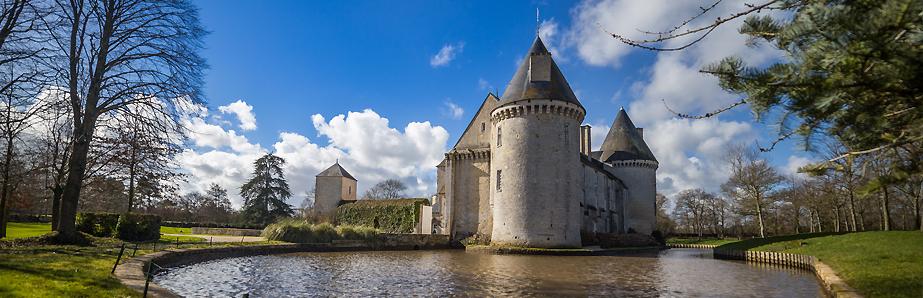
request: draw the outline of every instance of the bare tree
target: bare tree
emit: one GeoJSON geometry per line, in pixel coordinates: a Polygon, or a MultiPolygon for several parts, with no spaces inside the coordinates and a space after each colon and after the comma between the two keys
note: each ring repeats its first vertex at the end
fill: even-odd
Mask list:
{"type": "Polygon", "coordinates": [[[197,9],[188,1],[178,0],[145,1],[139,0],[54,0],[54,14],[47,18],[46,27],[53,40],[55,55],[55,71],[60,77],[62,86],[66,86],[68,101],[72,109],[73,139],[64,189],[58,226],[63,240],[68,241],[77,236],[74,221],[84,177],[88,169],[88,156],[101,116],[117,113],[135,118],[151,129],[170,130],[163,119],[175,119],[174,103],[178,100],[201,101],[202,72],[206,65],[199,53],[205,33],[198,21],[197,9]],[[138,113],[130,108],[135,105],[145,105],[161,114],[155,117],[138,113]]]}
{"type": "Polygon", "coordinates": [[[387,179],[375,185],[366,191],[362,198],[369,199],[396,199],[405,197],[405,191],[407,188],[404,183],[396,179],[387,179]]]}
{"type": "Polygon", "coordinates": [[[771,194],[779,184],[783,181],[783,177],[764,159],[760,159],[757,151],[741,146],[735,146],[728,150],[728,156],[731,174],[728,181],[722,185],[722,190],[731,197],[737,199],[742,208],[752,210],[756,215],[759,225],[759,237],[765,237],[764,209],[771,194]]]}
{"type": "Polygon", "coordinates": [[[29,1],[21,0],[1,0],[0,5],[0,98],[0,133],[3,139],[3,155],[0,161],[0,218],[0,238],[5,237],[11,198],[15,189],[25,175],[26,167],[15,157],[20,151],[17,147],[21,134],[33,124],[31,120],[43,107],[35,104],[35,98],[46,79],[38,61],[42,48],[38,45],[40,38],[36,33],[36,26],[41,18],[41,10],[29,1]]]}

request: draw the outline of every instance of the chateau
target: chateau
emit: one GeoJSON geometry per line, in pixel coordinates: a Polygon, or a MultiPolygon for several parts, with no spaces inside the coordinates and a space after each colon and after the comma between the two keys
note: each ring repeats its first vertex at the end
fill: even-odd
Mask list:
{"type": "Polygon", "coordinates": [[[437,171],[437,191],[434,208],[440,222],[436,229],[457,241],[470,237],[489,238],[491,243],[531,247],[581,247],[581,233],[631,233],[650,234],[654,228],[657,161],[643,139],[643,129],[634,127],[625,110],[619,111],[599,151],[591,151],[590,126],[581,126],[587,112],[575,95],[540,38],[536,38],[525,58],[500,98],[489,93],[454,147],[446,154],[437,171]]]}

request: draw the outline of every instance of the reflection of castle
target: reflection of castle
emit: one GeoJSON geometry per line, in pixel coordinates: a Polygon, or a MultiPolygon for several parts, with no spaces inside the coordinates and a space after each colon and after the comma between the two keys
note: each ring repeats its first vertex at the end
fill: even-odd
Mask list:
{"type": "Polygon", "coordinates": [[[457,241],[476,234],[490,237],[492,243],[534,247],[577,247],[581,245],[581,232],[598,233],[651,233],[654,227],[655,211],[655,174],[658,163],[642,138],[642,129],[634,127],[625,110],[620,110],[600,150],[591,152],[590,127],[581,125],[586,112],[540,39],[537,38],[500,99],[489,94],[457,143],[438,167],[438,188],[436,210],[441,222],[439,229],[457,241]]]}

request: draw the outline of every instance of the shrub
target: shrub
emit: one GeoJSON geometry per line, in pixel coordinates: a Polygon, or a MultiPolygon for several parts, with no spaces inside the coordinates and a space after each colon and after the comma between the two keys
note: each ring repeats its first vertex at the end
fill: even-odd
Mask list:
{"type": "Polygon", "coordinates": [[[117,232],[117,238],[128,241],[150,241],[160,239],[160,225],[161,219],[158,215],[144,214],[124,214],[118,218],[117,232]]]}
{"type": "Polygon", "coordinates": [[[336,227],[336,232],[338,236],[342,239],[351,240],[372,240],[376,238],[379,233],[378,230],[371,227],[361,226],[355,226],[345,225],[336,227]]]}
{"type": "Polygon", "coordinates": [[[420,215],[419,212],[421,205],[429,205],[428,199],[397,199],[395,200],[362,200],[337,207],[336,214],[336,221],[338,225],[347,225],[372,227],[387,233],[413,233],[420,215]]]}
{"type": "Polygon", "coordinates": [[[119,222],[120,215],[112,213],[94,213],[84,212],[82,213],[78,213],[76,220],[76,226],[77,230],[98,237],[111,237],[117,235],[117,226],[119,222]]]}
{"type": "Polygon", "coordinates": [[[368,227],[346,226],[335,227],[329,223],[313,224],[307,222],[303,220],[289,219],[285,219],[269,225],[262,231],[262,236],[270,240],[282,241],[294,243],[328,243],[334,240],[344,239],[357,240],[368,240],[373,239],[378,234],[378,230],[368,227]]]}

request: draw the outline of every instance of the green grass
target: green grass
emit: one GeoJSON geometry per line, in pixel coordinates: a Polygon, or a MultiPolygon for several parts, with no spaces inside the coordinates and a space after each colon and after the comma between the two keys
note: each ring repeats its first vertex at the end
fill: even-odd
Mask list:
{"type": "Polygon", "coordinates": [[[848,284],[867,297],[923,297],[923,233],[915,231],[876,231],[836,235],[806,234],[789,236],[747,240],[730,246],[748,247],[753,250],[781,252],[812,255],[833,268],[848,284]],[[774,242],[765,240],[774,238],[774,242]]]}
{"type": "Polygon", "coordinates": [[[8,248],[0,250],[0,296],[5,297],[139,297],[140,294],[126,288],[114,277],[109,274],[119,251],[110,249],[106,250],[92,247],[58,246],[40,246],[42,247],[8,248]]]}
{"type": "Polygon", "coordinates": [[[160,229],[160,233],[165,234],[192,234],[191,232],[191,228],[187,228],[171,227],[161,226],[160,229]]]}
{"type": "Polygon", "coordinates": [[[171,236],[161,235],[159,241],[165,243],[175,243],[176,241],[183,242],[204,242],[207,240],[206,239],[198,237],[186,236],[171,236]]]}
{"type": "Polygon", "coordinates": [[[7,229],[7,237],[2,239],[12,239],[33,237],[42,235],[51,232],[51,227],[50,223],[28,223],[8,222],[7,229]]]}
{"type": "Polygon", "coordinates": [[[666,242],[669,244],[695,244],[718,245],[722,245],[739,241],[741,241],[735,238],[668,238],[666,242]]]}

